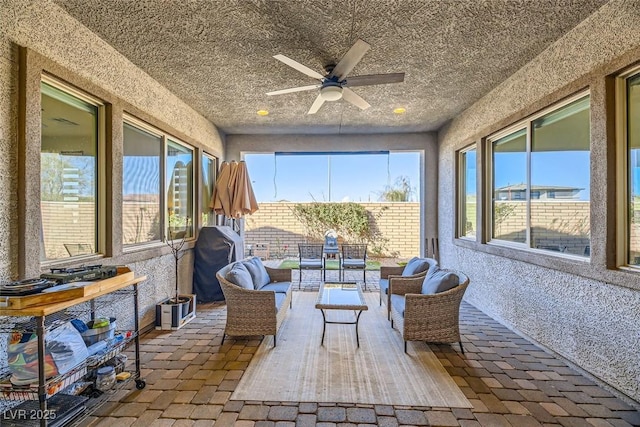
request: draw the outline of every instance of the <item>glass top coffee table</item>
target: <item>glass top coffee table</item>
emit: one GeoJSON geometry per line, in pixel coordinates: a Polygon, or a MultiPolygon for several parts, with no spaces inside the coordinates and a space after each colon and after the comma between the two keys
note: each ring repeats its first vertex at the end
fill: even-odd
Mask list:
{"type": "Polygon", "coordinates": [[[358,283],[354,282],[326,282],[321,285],[315,307],[321,311],[323,318],[323,332],[321,341],[321,345],[323,345],[326,327],[327,324],[354,324],[356,329],[356,337],[357,345],[359,348],[358,322],[362,311],[368,310],[368,306],[366,305],[362,291],[358,283]],[[345,322],[331,321],[327,320],[327,316],[324,310],[354,310],[355,320],[352,322],[345,322]]]}

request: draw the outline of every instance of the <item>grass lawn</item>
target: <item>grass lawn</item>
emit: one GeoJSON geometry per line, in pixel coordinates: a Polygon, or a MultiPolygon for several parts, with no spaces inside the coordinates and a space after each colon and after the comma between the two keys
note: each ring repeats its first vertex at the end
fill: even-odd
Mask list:
{"type": "MultiPolygon", "coordinates": [[[[285,268],[298,269],[299,261],[294,259],[288,259],[290,260],[285,260],[280,264],[278,268],[285,268]]],[[[326,270],[338,270],[339,268],[338,260],[326,260],[326,270]]],[[[367,263],[367,270],[380,270],[380,262],[373,260],[367,260],[366,265],[367,263]]]]}

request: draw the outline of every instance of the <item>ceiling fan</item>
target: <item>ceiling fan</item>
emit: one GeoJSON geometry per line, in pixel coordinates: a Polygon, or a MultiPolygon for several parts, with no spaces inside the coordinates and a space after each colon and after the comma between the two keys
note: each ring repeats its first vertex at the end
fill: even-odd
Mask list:
{"type": "Polygon", "coordinates": [[[306,75],[316,79],[321,82],[311,85],[291,88],[268,92],[267,95],[278,95],[296,92],[313,90],[319,88],[319,93],[307,114],[315,114],[326,101],[336,101],[342,98],[363,110],[369,108],[370,104],[350,89],[349,87],[383,84],[404,82],[404,73],[397,73],[364,75],[346,78],[348,74],[356,65],[370,48],[369,44],[359,39],[355,43],[337,64],[330,64],[325,67],[326,74],[323,75],[281,54],[273,56],[274,58],[299,71],[306,75]]]}

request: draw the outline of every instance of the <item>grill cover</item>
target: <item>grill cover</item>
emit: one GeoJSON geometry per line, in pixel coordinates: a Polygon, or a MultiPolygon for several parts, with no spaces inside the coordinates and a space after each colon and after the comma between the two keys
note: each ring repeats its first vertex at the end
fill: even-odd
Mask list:
{"type": "Polygon", "coordinates": [[[224,300],[224,296],[216,276],[217,271],[230,263],[244,258],[244,248],[243,239],[229,226],[215,226],[213,227],[203,227],[200,231],[194,250],[193,292],[197,295],[197,300],[204,303],[224,300]]]}

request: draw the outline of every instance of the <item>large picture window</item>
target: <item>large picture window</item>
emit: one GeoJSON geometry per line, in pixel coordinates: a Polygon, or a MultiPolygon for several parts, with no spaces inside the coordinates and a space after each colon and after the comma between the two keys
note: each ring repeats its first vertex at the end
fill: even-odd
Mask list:
{"type": "Polygon", "coordinates": [[[168,227],[167,234],[168,238],[181,238],[182,236],[189,237],[193,236],[194,210],[193,197],[194,193],[193,182],[193,150],[172,140],[168,140],[167,145],[166,168],[166,202],[168,217],[168,227]]]}
{"type": "Polygon", "coordinates": [[[98,252],[97,216],[99,211],[97,204],[98,197],[98,183],[99,103],[62,86],[41,82],[41,169],[40,178],[41,198],[40,202],[42,226],[41,240],[45,260],[55,260],[76,256],[93,254],[98,252]]]}
{"type": "Polygon", "coordinates": [[[475,145],[459,152],[459,161],[458,165],[459,169],[459,198],[458,221],[458,237],[469,238],[475,238],[477,229],[476,221],[477,215],[477,211],[476,184],[477,180],[476,173],[476,165],[477,153],[475,145]]]}
{"type": "Polygon", "coordinates": [[[163,141],[161,135],[155,134],[150,130],[125,122],[123,132],[123,183],[122,236],[124,245],[138,244],[162,240],[162,230],[160,174],[163,141]]]}
{"type": "Polygon", "coordinates": [[[492,240],[508,242],[546,251],[560,252],[585,257],[590,256],[590,103],[589,96],[582,95],[525,121],[507,132],[490,138],[492,153],[492,240]]]}
{"type": "Polygon", "coordinates": [[[132,249],[137,245],[171,239],[193,236],[194,224],[200,223],[194,215],[194,172],[193,167],[194,149],[178,141],[162,131],[131,117],[126,117],[123,129],[123,204],[122,208],[123,222],[123,245],[132,249]]]}
{"type": "Polygon", "coordinates": [[[628,231],[627,242],[628,264],[636,266],[640,265],[640,73],[637,73],[626,80],[626,127],[628,183],[628,210],[627,227],[628,231]]]}
{"type": "Polygon", "coordinates": [[[252,179],[253,189],[258,202],[272,202],[285,200],[293,202],[375,202],[379,201],[392,202],[419,202],[421,193],[420,188],[420,153],[415,151],[393,151],[389,152],[340,152],[248,153],[243,156],[252,179]]]}

